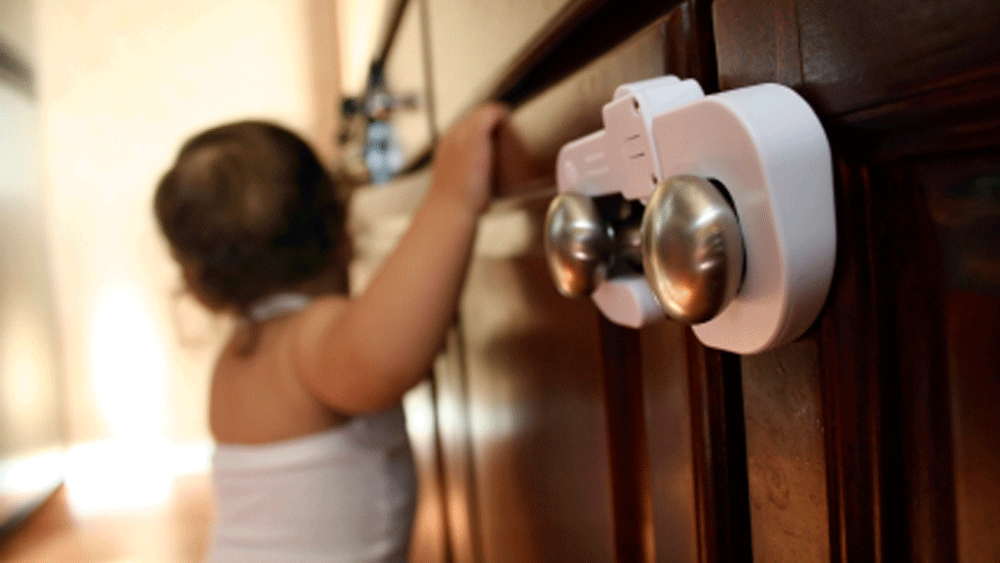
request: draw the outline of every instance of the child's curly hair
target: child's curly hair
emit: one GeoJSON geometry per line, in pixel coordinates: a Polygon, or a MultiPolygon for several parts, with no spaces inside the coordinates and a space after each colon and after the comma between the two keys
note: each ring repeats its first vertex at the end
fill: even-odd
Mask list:
{"type": "Polygon", "coordinates": [[[179,262],[185,267],[190,288],[209,308],[245,315],[254,302],[316,276],[333,265],[345,241],[345,203],[337,193],[336,186],[309,146],[294,133],[274,124],[258,121],[244,121],[211,128],[184,143],[172,168],[161,178],[155,194],[154,210],[161,229],[179,262]]]}

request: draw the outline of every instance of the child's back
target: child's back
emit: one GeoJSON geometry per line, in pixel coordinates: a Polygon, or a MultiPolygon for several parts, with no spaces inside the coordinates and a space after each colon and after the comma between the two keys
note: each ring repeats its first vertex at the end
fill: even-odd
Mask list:
{"type": "Polygon", "coordinates": [[[301,321],[300,310],[311,305],[338,309],[344,306],[346,299],[337,295],[314,297],[299,293],[281,293],[278,297],[292,305],[268,310],[260,305],[248,312],[252,322],[257,323],[254,354],[247,354],[241,349],[243,334],[234,335],[219,357],[212,379],[209,419],[213,436],[219,443],[248,444],[266,444],[317,432],[343,423],[349,417],[334,411],[316,398],[296,373],[289,349],[290,336],[301,321]]]}
{"type": "Polygon", "coordinates": [[[424,375],[452,316],[471,246],[477,216],[487,202],[492,155],[491,132],[503,115],[502,109],[489,105],[470,116],[445,136],[438,150],[433,183],[410,228],[363,295],[351,300],[346,294],[346,244],[343,207],[313,153],[293,134],[269,124],[246,122],[213,129],[188,141],[157,191],[155,211],[191,291],[207,308],[236,315],[241,321],[218,360],[212,380],[209,423],[218,445],[213,470],[218,509],[210,562],[405,561],[414,508],[415,478],[400,403],[401,396],[424,375]]]}
{"type": "MultiPolygon", "coordinates": [[[[285,337],[302,317],[294,313],[311,301],[304,294],[279,294],[250,311],[253,320],[262,324],[253,356],[241,354],[235,341],[221,355],[213,378],[210,409],[213,434],[220,443],[213,458],[213,479],[217,500],[217,522],[209,559],[214,563],[266,561],[338,561],[405,562],[415,500],[415,476],[401,408],[350,417],[337,414],[315,399],[296,377],[287,352],[282,350],[285,337]]],[[[342,307],[345,301],[338,297],[321,297],[323,307],[342,307]]]]}

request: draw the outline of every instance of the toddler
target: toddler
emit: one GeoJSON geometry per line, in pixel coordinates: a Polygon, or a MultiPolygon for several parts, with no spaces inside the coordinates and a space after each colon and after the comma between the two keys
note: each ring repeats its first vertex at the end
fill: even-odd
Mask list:
{"type": "Polygon", "coordinates": [[[306,143],[293,133],[270,123],[248,121],[211,128],[188,141],[157,188],[154,205],[156,216],[191,293],[210,311],[234,315],[240,320],[215,364],[210,393],[210,427],[217,444],[212,471],[218,511],[208,560],[213,563],[405,562],[414,511],[415,477],[400,404],[401,397],[426,374],[451,320],[471,251],[477,218],[489,201],[494,148],[493,133],[506,114],[503,107],[489,103],[468,114],[443,136],[435,151],[431,185],[401,241],[360,296],[348,298],[346,272],[350,246],[345,229],[345,208],[330,177],[306,143]]]}

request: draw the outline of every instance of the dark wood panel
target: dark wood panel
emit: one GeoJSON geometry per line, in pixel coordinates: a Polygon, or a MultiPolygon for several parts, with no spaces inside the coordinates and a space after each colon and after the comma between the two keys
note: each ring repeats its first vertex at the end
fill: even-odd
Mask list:
{"type": "Polygon", "coordinates": [[[443,505],[450,554],[454,563],[477,563],[482,561],[481,535],[478,517],[479,511],[478,507],[471,448],[471,427],[461,334],[459,327],[454,327],[447,334],[444,353],[437,358],[434,367],[435,389],[435,401],[437,413],[440,462],[442,473],[443,505]]]}
{"type": "Polygon", "coordinates": [[[441,456],[439,446],[434,381],[429,378],[405,395],[403,403],[409,439],[413,450],[418,482],[416,514],[411,538],[409,562],[414,563],[447,563],[451,561],[447,525],[445,493],[442,477],[441,456]]]}
{"type": "Polygon", "coordinates": [[[642,349],[639,331],[618,326],[602,318],[600,322],[607,416],[607,431],[609,438],[609,448],[617,560],[621,562],[653,562],[656,551],[656,542],[653,513],[649,456],[641,369],[642,361],[642,349]]]}
{"type": "Polygon", "coordinates": [[[673,74],[682,78],[695,78],[706,93],[718,92],[718,74],[715,50],[714,28],[712,18],[712,0],[689,0],[684,2],[671,12],[666,20],[665,41],[665,74],[673,74]]]}
{"type": "Polygon", "coordinates": [[[802,57],[803,84],[811,100],[823,113],[838,114],[864,107],[896,100],[939,87],[944,81],[957,79],[984,66],[996,65],[1000,42],[996,27],[1000,19],[1000,4],[992,0],[961,0],[926,2],[912,2],[904,0],[869,2],[854,0],[798,0],[799,31],[802,57]]]}
{"type": "Polygon", "coordinates": [[[538,237],[548,198],[528,200],[522,207],[495,212],[485,218],[460,307],[476,495],[484,561],[615,561],[616,555],[602,350],[597,312],[589,300],[568,300],[557,293],[552,284],[538,237]]]}
{"type": "Polygon", "coordinates": [[[908,2],[904,0],[865,2],[857,0],[719,0],[716,4],[716,26],[720,57],[720,81],[725,88],[773,80],[797,87],[824,115],[835,115],[900,100],[941,88],[951,82],[966,80],[987,67],[996,68],[1000,37],[994,30],[1000,19],[1000,5],[992,0],[964,0],[948,2],[908,2]]]}
{"type": "Polygon", "coordinates": [[[842,144],[842,152],[851,159],[881,162],[916,156],[983,149],[993,146],[1000,135],[1000,114],[991,103],[984,101],[1000,99],[1000,65],[994,65],[954,80],[950,80],[940,88],[892,102],[838,116],[830,121],[831,135],[836,142],[842,136],[851,140],[842,144]]]}
{"type": "Polygon", "coordinates": [[[913,560],[930,561],[994,561],[1000,558],[1000,523],[995,512],[1000,503],[1000,424],[995,406],[1000,399],[1000,363],[995,352],[1000,342],[1000,201],[1000,154],[989,154],[931,161],[889,171],[890,182],[917,210],[907,217],[889,216],[898,233],[893,249],[901,276],[896,301],[899,312],[899,352],[903,379],[904,423],[916,430],[903,441],[909,468],[906,474],[913,560]]]}
{"type": "Polygon", "coordinates": [[[867,167],[851,168],[841,159],[836,166],[835,204],[837,209],[838,258],[826,311],[820,319],[820,360],[822,364],[823,414],[826,444],[827,498],[829,504],[831,561],[893,561],[892,551],[885,553],[885,545],[899,545],[899,540],[886,537],[897,533],[898,527],[890,525],[894,506],[901,502],[901,489],[884,483],[883,475],[898,474],[902,469],[898,446],[900,439],[898,425],[888,428],[880,421],[899,419],[899,400],[891,400],[884,389],[883,364],[883,320],[886,316],[877,293],[878,275],[886,275],[875,267],[877,242],[873,225],[876,219],[867,167]]]}
{"type": "Polygon", "coordinates": [[[738,356],[707,349],[692,334],[688,332],[689,374],[693,420],[693,437],[692,450],[695,478],[695,495],[699,528],[700,562],[749,560],[752,550],[752,540],[744,409],[740,360],[738,356]]]}
{"type": "Polygon", "coordinates": [[[692,442],[702,437],[694,436],[687,341],[687,328],[676,323],[664,321],[645,328],[641,331],[641,362],[643,393],[645,398],[646,430],[649,446],[651,503],[653,511],[653,531],[656,561],[670,561],[693,562],[699,560],[699,538],[697,481],[704,476],[695,474],[692,442]]]}
{"type": "Polygon", "coordinates": [[[817,338],[813,336],[765,353],[743,357],[742,370],[746,433],[747,463],[754,559],[760,561],[829,562],[830,554],[821,379],[817,338]]]}
{"type": "Polygon", "coordinates": [[[802,70],[796,0],[715,0],[714,5],[714,24],[719,85],[722,90],[765,82],[776,82],[796,87],[802,83],[802,70]]]}
{"type": "Polygon", "coordinates": [[[952,465],[951,418],[944,346],[941,328],[945,313],[942,301],[943,266],[941,250],[936,240],[927,204],[914,179],[912,167],[904,164],[890,169],[874,169],[872,175],[875,230],[878,241],[876,265],[888,274],[883,281],[881,300],[886,310],[884,338],[892,354],[883,360],[883,383],[889,396],[895,395],[899,405],[898,417],[885,421],[882,427],[888,430],[898,427],[899,443],[896,452],[901,464],[887,485],[898,489],[899,502],[891,515],[902,535],[885,547],[913,562],[956,561],[954,490],[952,465]]]}
{"type": "MultiPolygon", "coordinates": [[[[971,563],[986,563],[1000,560],[1000,521],[996,512],[1000,503],[1000,438],[1000,426],[997,414],[997,403],[1000,399],[1000,365],[996,351],[1000,342],[1000,302],[995,293],[990,295],[975,291],[955,290],[950,291],[943,306],[949,311],[944,329],[949,362],[950,394],[957,407],[952,416],[954,437],[956,522],[959,560],[971,563]]],[[[994,255],[993,268],[998,264],[994,255]]],[[[991,244],[997,244],[994,236],[991,244]]]]}

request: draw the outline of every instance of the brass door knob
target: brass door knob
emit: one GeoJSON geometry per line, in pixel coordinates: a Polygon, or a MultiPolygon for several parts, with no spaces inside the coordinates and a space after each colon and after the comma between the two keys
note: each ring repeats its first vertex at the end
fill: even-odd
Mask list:
{"type": "Polygon", "coordinates": [[[712,319],[727,306],[739,290],[744,270],[744,243],[738,219],[731,205],[714,184],[702,177],[684,175],[673,177],[657,185],[646,207],[641,228],[643,269],[651,290],[667,314],[679,322],[698,324],[712,319]]]}
{"type": "Polygon", "coordinates": [[[594,203],[590,198],[578,193],[568,192],[557,195],[551,202],[546,216],[545,248],[551,274],[559,292],[569,298],[589,295],[606,279],[614,250],[614,238],[609,225],[601,218],[594,203]]]}

